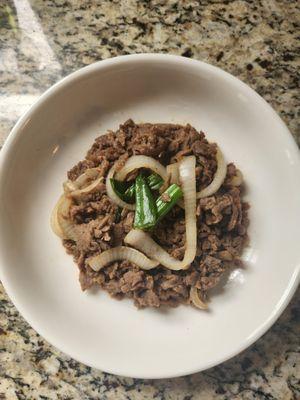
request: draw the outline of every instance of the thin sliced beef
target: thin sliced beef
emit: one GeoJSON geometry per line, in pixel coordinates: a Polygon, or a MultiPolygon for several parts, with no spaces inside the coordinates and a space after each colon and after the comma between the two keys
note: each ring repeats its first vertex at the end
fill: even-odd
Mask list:
{"type": "MultiPolygon", "coordinates": [[[[118,207],[112,203],[106,193],[105,184],[100,185],[97,191],[76,200],[70,211],[72,220],[76,225],[78,241],[64,240],[64,244],[68,253],[72,254],[79,268],[79,279],[83,291],[95,285],[109,292],[109,294],[119,299],[126,297],[131,298],[139,309],[145,307],[174,306],[189,303],[189,291],[192,286],[199,288],[204,296],[212,288],[218,284],[222,275],[227,269],[240,264],[240,255],[248,241],[247,230],[249,222],[247,213],[249,205],[242,201],[242,188],[232,186],[230,182],[236,174],[236,166],[231,162],[227,167],[226,179],[218,192],[211,196],[197,201],[197,238],[198,242],[196,258],[187,270],[179,271],[170,271],[161,266],[149,271],[144,271],[127,261],[114,262],[96,273],[84,262],[89,256],[98,254],[107,249],[124,244],[124,238],[133,226],[134,212],[123,209],[117,221],[118,207]]],[[[121,168],[129,157],[135,154],[141,154],[153,157],[165,165],[179,161],[184,156],[192,154],[196,156],[196,180],[197,190],[201,190],[212,181],[216,170],[216,146],[206,140],[205,135],[189,125],[184,126],[172,124],[135,124],[132,120],[128,120],[115,132],[111,131],[98,137],[87,154],[86,158],[73,167],[68,173],[68,178],[74,180],[88,168],[98,167],[104,177],[116,162],[117,169],[121,168]]],[[[155,240],[175,258],[182,259],[185,251],[185,226],[184,211],[176,205],[152,233],[155,240]]],[[[134,179],[137,173],[133,172],[129,179],[134,179]]]]}

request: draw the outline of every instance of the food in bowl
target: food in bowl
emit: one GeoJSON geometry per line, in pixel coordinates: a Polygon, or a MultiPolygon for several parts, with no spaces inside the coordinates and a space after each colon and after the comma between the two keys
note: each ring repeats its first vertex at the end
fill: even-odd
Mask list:
{"type": "Polygon", "coordinates": [[[64,192],[58,201],[52,213],[51,224],[54,231],[61,238],[68,253],[72,255],[79,268],[79,280],[83,291],[97,285],[118,299],[131,298],[138,308],[182,305],[191,304],[201,309],[206,309],[209,290],[216,286],[225,272],[242,264],[240,257],[248,241],[248,203],[242,200],[243,190],[243,175],[232,162],[226,165],[220,148],[214,143],[209,143],[203,132],[199,132],[190,125],[138,123],[128,120],[115,132],[111,131],[97,138],[84,159],[68,171],[68,180],[63,184],[64,192]]]}

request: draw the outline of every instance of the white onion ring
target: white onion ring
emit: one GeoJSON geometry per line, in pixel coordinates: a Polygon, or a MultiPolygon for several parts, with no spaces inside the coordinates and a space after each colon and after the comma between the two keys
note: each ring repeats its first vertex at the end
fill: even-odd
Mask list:
{"type": "Polygon", "coordinates": [[[74,181],[69,180],[63,183],[64,192],[68,195],[75,197],[79,197],[80,195],[89,193],[96,189],[99,184],[101,183],[104,178],[100,175],[100,170],[97,168],[89,168],[74,181]]]}
{"type": "Polygon", "coordinates": [[[129,158],[124,165],[116,174],[116,179],[123,181],[129,173],[137,169],[144,168],[150,169],[162,177],[163,180],[166,181],[168,176],[166,169],[163,165],[156,160],[151,157],[146,156],[142,155],[137,155],[129,158]]]}
{"type": "Polygon", "coordinates": [[[243,176],[242,172],[238,169],[237,168],[235,176],[233,176],[229,183],[234,186],[240,186],[242,184],[243,180],[243,176]]]}
{"type": "Polygon", "coordinates": [[[190,292],[190,299],[195,307],[199,308],[200,309],[205,310],[208,308],[207,304],[202,301],[199,296],[198,289],[195,287],[191,287],[190,292]]]}
{"type": "MultiPolygon", "coordinates": [[[[205,188],[197,193],[197,199],[210,196],[212,195],[220,188],[224,181],[226,176],[227,170],[223,155],[219,147],[217,147],[216,159],[217,161],[217,169],[212,182],[205,188]]],[[[178,163],[173,163],[166,167],[168,174],[168,178],[170,183],[178,183],[178,163]]],[[[240,171],[237,169],[237,173],[230,183],[235,186],[239,186],[241,184],[240,177],[243,179],[240,171]]]]}
{"type": "Polygon", "coordinates": [[[134,210],[135,208],[135,204],[133,204],[127,203],[120,198],[115,192],[112,187],[110,179],[114,177],[115,171],[115,166],[113,166],[110,170],[106,178],[106,190],[107,194],[112,201],[119,206],[130,210],[134,210]]]}
{"type": "Polygon", "coordinates": [[[81,189],[78,189],[71,192],[68,195],[72,197],[79,197],[82,195],[90,193],[94,191],[104,179],[103,176],[101,176],[95,180],[89,185],[81,189]]]}
{"type": "Polygon", "coordinates": [[[196,190],[195,167],[195,156],[189,156],[184,158],[183,158],[179,165],[179,176],[184,197],[186,236],[186,247],[184,257],[182,261],[180,261],[171,256],[146,233],[140,230],[134,229],[129,232],[123,241],[137,248],[150,257],[154,259],[167,268],[173,270],[187,269],[194,259],[196,254],[197,239],[196,220],[196,190]]]}
{"type": "Polygon", "coordinates": [[[58,210],[63,200],[64,196],[65,195],[61,195],[55,206],[52,211],[50,219],[50,223],[52,230],[55,234],[61,238],[64,238],[64,235],[62,230],[58,222],[58,210]]]}
{"type": "Polygon", "coordinates": [[[172,163],[174,164],[169,164],[166,168],[169,175],[170,183],[171,184],[179,184],[179,164],[177,163],[172,163]]]}
{"type": "Polygon", "coordinates": [[[224,181],[226,176],[227,170],[223,155],[218,146],[217,148],[216,158],[217,162],[217,169],[212,182],[209,185],[199,192],[197,192],[197,199],[198,199],[210,196],[214,194],[220,188],[224,181]]]}
{"type": "MultiPolygon", "coordinates": [[[[168,174],[168,178],[159,190],[160,194],[161,194],[167,189],[169,185],[174,184],[180,185],[179,178],[179,163],[174,163],[167,165],[166,169],[168,174]]],[[[177,202],[177,205],[184,209],[184,202],[182,198],[177,202]]]]}
{"type": "Polygon", "coordinates": [[[67,194],[78,189],[77,184],[76,186],[75,181],[68,180],[64,182],[63,181],[63,185],[64,193],[67,194]]]}
{"type": "Polygon", "coordinates": [[[167,180],[166,180],[159,190],[159,191],[161,194],[167,189],[170,184],[179,184],[179,176],[178,163],[175,163],[167,165],[166,169],[168,176],[167,180]]]}
{"type": "Polygon", "coordinates": [[[58,224],[60,227],[63,233],[63,238],[66,239],[70,239],[76,241],[77,237],[75,229],[75,225],[70,219],[70,208],[72,204],[72,200],[71,199],[66,197],[67,196],[63,196],[57,210],[57,218],[58,224]]]}
{"type": "Polygon", "coordinates": [[[63,184],[66,191],[73,191],[81,188],[85,186],[86,183],[95,178],[98,177],[100,171],[97,167],[95,168],[90,168],[86,170],[79,176],[77,178],[75,181],[68,180],[63,184]]]}
{"type": "Polygon", "coordinates": [[[157,266],[158,262],[151,260],[139,251],[138,250],[123,246],[119,246],[114,248],[109,249],[103,252],[99,255],[90,257],[86,260],[87,264],[95,271],[98,271],[110,263],[119,260],[126,260],[130,262],[135,264],[142,269],[149,270],[157,266]]]}

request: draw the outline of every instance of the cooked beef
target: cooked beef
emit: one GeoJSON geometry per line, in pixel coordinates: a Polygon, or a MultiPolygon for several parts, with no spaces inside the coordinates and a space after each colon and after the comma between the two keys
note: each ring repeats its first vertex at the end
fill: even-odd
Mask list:
{"type": "MultiPolygon", "coordinates": [[[[132,298],[137,307],[158,307],[162,305],[175,306],[189,301],[189,288],[195,285],[205,297],[208,290],[217,285],[224,271],[241,263],[240,256],[244,247],[247,243],[248,211],[249,205],[242,201],[242,189],[231,185],[231,179],[236,173],[236,167],[231,162],[227,167],[227,177],[218,192],[211,196],[197,201],[197,231],[198,242],[196,258],[187,270],[171,271],[161,266],[149,271],[145,271],[126,261],[115,262],[95,273],[85,262],[86,258],[110,248],[124,244],[123,239],[133,226],[134,212],[124,209],[116,220],[118,207],[107,197],[105,184],[100,185],[97,192],[77,199],[71,209],[71,218],[76,225],[77,243],[65,239],[64,244],[68,253],[72,254],[79,267],[79,279],[83,291],[96,284],[118,299],[126,297],[132,298]]],[[[216,171],[216,146],[207,141],[203,132],[199,132],[189,124],[185,126],[170,124],[135,124],[132,120],[128,120],[115,132],[110,132],[97,138],[84,160],[75,165],[68,173],[68,178],[73,181],[88,168],[97,167],[101,169],[101,174],[105,177],[112,164],[118,163],[117,169],[122,167],[127,158],[135,154],[147,155],[155,158],[165,165],[178,161],[184,156],[192,154],[196,155],[196,180],[197,190],[201,190],[211,182],[216,171]]],[[[185,249],[185,228],[184,211],[176,205],[157,227],[153,231],[153,238],[174,257],[179,259],[183,257],[185,249]]]]}

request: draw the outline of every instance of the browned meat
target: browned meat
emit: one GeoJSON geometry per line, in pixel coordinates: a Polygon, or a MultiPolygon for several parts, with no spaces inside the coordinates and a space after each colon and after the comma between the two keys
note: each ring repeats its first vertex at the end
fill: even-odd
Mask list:
{"type": "MultiPolygon", "coordinates": [[[[71,217],[76,226],[78,241],[65,240],[64,244],[68,253],[72,254],[79,267],[79,279],[83,291],[96,284],[116,298],[130,297],[137,307],[158,307],[162,305],[173,307],[189,301],[189,290],[191,286],[197,286],[205,296],[208,290],[217,285],[225,270],[241,263],[239,258],[248,240],[247,229],[249,223],[247,215],[249,205],[242,201],[241,188],[232,186],[230,182],[236,172],[235,164],[230,163],[227,167],[227,175],[223,185],[215,195],[198,200],[197,209],[198,244],[196,257],[189,269],[182,271],[170,271],[161,266],[149,271],[144,271],[126,261],[115,262],[96,273],[85,263],[86,258],[110,248],[123,244],[123,239],[133,226],[134,212],[123,209],[120,215],[120,220],[116,221],[117,206],[111,202],[106,193],[105,184],[100,185],[96,193],[89,194],[74,203],[71,209],[71,217]]],[[[128,120],[115,132],[110,132],[97,138],[87,154],[85,160],[81,161],[68,172],[68,178],[74,180],[88,168],[97,167],[101,169],[101,173],[104,177],[116,161],[120,169],[127,159],[134,154],[150,155],[166,165],[179,160],[184,156],[194,154],[197,160],[196,171],[197,190],[204,188],[212,181],[216,170],[216,146],[207,141],[203,132],[199,132],[189,125],[184,126],[168,124],[135,124],[132,120],[128,120]]],[[[184,211],[176,205],[153,232],[154,239],[173,256],[181,260],[185,250],[185,228],[184,211]]]]}
{"type": "Polygon", "coordinates": [[[146,124],[139,129],[135,129],[132,139],[132,148],[133,154],[140,154],[149,156],[153,157],[157,157],[168,147],[169,141],[167,137],[165,136],[163,131],[160,131],[150,124],[146,124]]]}
{"type": "Polygon", "coordinates": [[[153,289],[147,289],[143,291],[137,296],[134,296],[134,302],[136,306],[140,308],[147,307],[158,307],[162,304],[158,296],[154,291],[153,289]]]}

